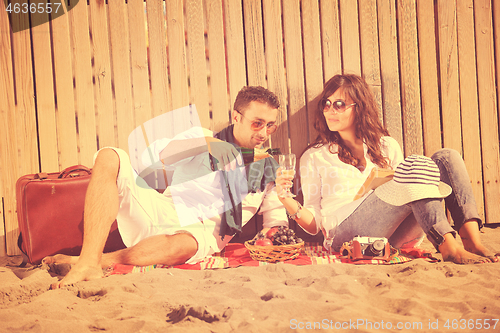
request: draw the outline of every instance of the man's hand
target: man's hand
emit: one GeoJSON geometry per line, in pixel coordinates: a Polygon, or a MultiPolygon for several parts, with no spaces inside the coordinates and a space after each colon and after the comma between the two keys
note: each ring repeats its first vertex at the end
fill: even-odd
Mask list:
{"type": "Polygon", "coordinates": [[[239,166],[243,166],[243,160],[241,155],[235,147],[231,144],[227,142],[214,138],[206,137],[206,141],[208,146],[208,150],[210,154],[214,157],[214,167],[218,170],[226,170],[224,171],[235,170],[239,166]]]}

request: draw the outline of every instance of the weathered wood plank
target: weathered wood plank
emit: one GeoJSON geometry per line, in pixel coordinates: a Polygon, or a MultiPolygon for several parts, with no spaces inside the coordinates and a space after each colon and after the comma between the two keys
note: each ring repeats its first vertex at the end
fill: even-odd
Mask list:
{"type": "Polygon", "coordinates": [[[68,12],[68,15],[70,24],[72,53],[73,60],[74,74],[75,110],[76,111],[79,157],[80,164],[87,165],[92,165],[94,155],[97,149],[96,127],[94,103],[94,95],[92,79],[91,57],[89,33],[88,13],[88,9],[85,2],[81,2],[68,12]]]}
{"type": "Polygon", "coordinates": [[[210,75],[210,84],[212,115],[212,122],[211,129],[217,132],[221,130],[229,124],[230,118],[229,113],[231,109],[229,102],[225,54],[224,33],[224,26],[222,6],[222,0],[206,0],[208,40],[210,75]]]}
{"type": "Polygon", "coordinates": [[[460,91],[461,117],[463,144],[463,156],[465,164],[467,168],[480,216],[484,221],[483,181],[482,176],[482,165],[479,118],[479,109],[477,91],[476,57],[475,50],[474,23],[473,0],[463,0],[457,2],[457,10],[458,44],[460,91]]]}
{"type": "MultiPolygon", "coordinates": [[[[9,165],[13,168],[12,181],[25,174],[33,173],[39,171],[39,157],[38,153],[34,86],[31,40],[29,29],[21,30],[21,27],[29,26],[29,15],[20,13],[19,15],[12,14],[12,25],[13,31],[18,31],[12,34],[13,65],[15,97],[15,113],[11,116],[16,118],[10,121],[7,125],[9,129],[9,139],[17,141],[17,149],[13,153],[18,155],[17,165],[9,165]]],[[[7,255],[21,254],[17,246],[18,226],[17,219],[6,219],[7,249],[7,255]]],[[[8,216],[14,216],[15,208],[15,203],[14,198],[10,198],[8,204],[8,216]]],[[[20,3],[23,1],[14,1],[11,3],[20,3]]],[[[10,191],[12,195],[16,192],[10,191]]],[[[15,190],[13,186],[11,190],[15,190]]]]}
{"type": "MultiPolygon", "coordinates": [[[[302,44],[302,38],[300,10],[300,0],[288,0],[286,6],[283,6],[283,24],[285,55],[285,62],[287,65],[286,77],[288,90],[288,108],[287,123],[283,124],[288,126],[291,146],[291,152],[297,156],[297,165],[300,165],[299,157],[308,145],[308,132],[306,106],[306,95],[304,81],[304,74],[302,44]]],[[[296,172],[297,177],[294,181],[294,193],[300,194],[300,173],[296,172]]],[[[340,69],[340,61],[338,64],[340,69]]]]}
{"type": "Polygon", "coordinates": [[[323,75],[322,68],[321,36],[319,18],[319,9],[318,2],[313,0],[304,0],[301,2],[302,22],[302,32],[304,55],[304,63],[307,112],[309,135],[308,142],[314,141],[318,135],[313,126],[315,118],[315,111],[318,101],[317,97],[322,92],[324,83],[326,79],[323,75]]]}
{"type": "Polygon", "coordinates": [[[262,9],[262,0],[243,0],[244,27],[245,35],[245,45],[248,85],[253,86],[262,86],[267,88],[266,75],[266,60],[264,52],[264,34],[262,18],[263,18],[262,9]]]}
{"type": "Polygon", "coordinates": [[[14,122],[17,122],[15,101],[14,78],[12,52],[11,29],[6,11],[1,13],[0,18],[0,55],[0,121],[4,126],[4,130],[0,131],[0,220],[1,225],[0,229],[0,255],[19,253],[16,251],[17,223],[15,192],[15,182],[20,175],[18,169],[18,164],[17,129],[14,122]]]}
{"type": "MultiPolygon", "coordinates": [[[[23,30],[19,31],[21,27],[29,26],[29,15],[21,12],[17,15],[12,14],[12,22],[13,30],[17,32],[12,35],[12,45],[13,55],[15,95],[17,120],[15,124],[17,128],[17,137],[19,164],[15,169],[21,175],[39,171],[39,159],[38,152],[35,103],[33,69],[33,65],[31,55],[32,51],[31,44],[30,30],[23,30]]],[[[22,3],[23,1],[16,1],[11,3],[22,3]]]]}
{"type": "MultiPolygon", "coordinates": [[[[342,72],[341,43],[340,38],[339,4],[338,5],[338,0],[320,0],[321,32],[321,38],[323,62],[324,79],[327,80],[337,74],[341,74],[342,72]]],[[[291,6],[287,1],[287,6],[284,6],[284,12],[286,7],[291,6]]],[[[300,29],[300,20],[295,24],[298,24],[300,29]]],[[[287,41],[285,38],[285,44],[287,41]]]]}
{"type": "Polygon", "coordinates": [[[128,19],[130,35],[130,50],[132,81],[132,90],[134,102],[135,126],[137,126],[152,118],[151,109],[150,91],[149,86],[149,72],[147,55],[146,40],[144,5],[144,0],[128,0],[128,19]]]}
{"type": "Polygon", "coordinates": [[[168,69],[167,48],[167,41],[166,24],[164,16],[164,2],[155,0],[146,0],[148,35],[149,66],[150,70],[152,111],[154,116],[158,116],[173,109],[172,108],[171,93],[169,87],[168,69]]]}
{"type": "Polygon", "coordinates": [[[345,0],[340,0],[340,12],[341,34],[342,43],[341,46],[342,50],[343,68],[344,73],[349,73],[361,75],[361,56],[359,42],[359,30],[358,9],[358,5],[357,1],[345,0]]]}
{"type": "Polygon", "coordinates": [[[116,114],[113,105],[112,76],[112,71],[110,58],[108,15],[108,7],[104,0],[89,0],[89,8],[91,43],[92,69],[94,92],[94,106],[96,114],[96,132],[98,144],[98,149],[108,146],[116,147],[118,144],[118,137],[116,121],[116,114]]]}
{"type": "MultiPolygon", "coordinates": [[[[500,99],[500,70],[498,70],[500,67],[500,19],[494,19],[493,24],[494,24],[493,33],[494,42],[495,48],[495,62],[497,70],[496,72],[497,92],[497,100],[500,99]]],[[[495,18],[500,18],[500,2],[495,0],[492,4],[493,16],[495,18]]],[[[497,103],[497,107],[499,108],[498,113],[500,116],[500,103],[497,103]]]]}
{"type": "Polygon", "coordinates": [[[288,90],[288,119],[289,133],[291,144],[291,152],[299,156],[307,146],[308,142],[304,139],[308,137],[307,119],[306,108],[306,96],[304,80],[303,54],[300,10],[300,0],[289,0],[283,8],[284,43],[285,51],[285,61],[287,65],[287,71],[286,75],[288,90]]]}
{"type": "Polygon", "coordinates": [[[416,154],[423,155],[422,125],[420,95],[419,66],[417,32],[416,13],[415,0],[402,0],[398,2],[398,19],[400,62],[400,70],[403,116],[404,146],[404,150],[407,155],[416,154]]]}
{"type": "Polygon", "coordinates": [[[128,21],[127,16],[127,6],[123,0],[108,2],[110,32],[111,56],[113,75],[112,83],[114,88],[114,101],[117,118],[118,138],[118,146],[128,152],[128,136],[136,127],[132,91],[132,82],[130,68],[131,68],[130,55],[130,38],[128,21]]]}
{"type": "Polygon", "coordinates": [[[421,95],[424,154],[429,157],[436,151],[442,147],[440,106],[438,80],[436,40],[435,22],[434,11],[429,9],[434,7],[434,0],[420,0],[416,2],[417,8],[417,26],[419,46],[418,48],[419,52],[421,95]]]}
{"type": "Polygon", "coordinates": [[[1,222],[0,229],[0,256],[5,256],[7,255],[6,242],[6,234],[4,220],[3,198],[0,194],[0,199],[2,199],[0,202],[0,224],[1,222]]]}
{"type": "Polygon", "coordinates": [[[79,159],[80,163],[86,165],[92,165],[93,157],[97,149],[97,141],[94,102],[94,91],[92,83],[92,70],[88,17],[88,9],[85,2],[81,2],[66,14],[69,18],[71,35],[71,44],[73,52],[73,58],[75,101],[76,118],[77,120],[79,159]]]}
{"type": "MultiPolygon", "coordinates": [[[[165,1],[150,0],[146,0],[147,24],[147,40],[149,67],[151,106],[152,117],[157,119],[168,112],[172,111],[172,99],[168,72],[169,62],[167,52],[167,41],[166,20],[165,16],[166,6],[165,1]]],[[[164,125],[160,128],[153,126],[148,133],[143,133],[151,136],[151,140],[157,139],[162,137],[167,133],[174,133],[175,123],[171,122],[164,125]]],[[[163,188],[168,184],[166,172],[160,175],[160,171],[156,171],[157,176],[155,180],[149,183],[157,188],[163,188]],[[164,179],[164,182],[159,179],[164,179]]]]}
{"type": "Polygon", "coordinates": [[[237,94],[243,86],[247,85],[246,72],[246,65],[244,39],[243,28],[243,23],[241,1],[224,1],[225,33],[226,39],[227,61],[227,66],[229,86],[230,102],[231,110],[237,94]]]}
{"type": "MultiPolygon", "coordinates": [[[[149,79],[149,72],[147,55],[145,23],[144,8],[144,0],[129,0],[127,5],[128,13],[128,23],[130,35],[130,49],[131,75],[133,102],[134,124],[134,129],[153,118],[151,107],[149,79]]],[[[139,165],[143,151],[134,150],[138,141],[143,142],[144,140],[142,131],[132,131],[128,133],[128,149],[131,160],[134,161],[133,165],[139,165]],[[135,137],[135,135],[140,135],[140,137],[135,137]]]]}
{"type": "Polygon", "coordinates": [[[361,49],[361,59],[362,75],[367,82],[371,87],[373,91],[379,107],[379,119],[383,122],[382,100],[381,89],[380,64],[380,60],[378,30],[378,22],[376,0],[359,0],[359,29],[361,49]]]}
{"type": "MultiPolygon", "coordinates": [[[[190,101],[189,90],[190,88],[186,46],[186,34],[184,21],[183,2],[180,0],[166,1],[167,21],[168,50],[169,68],[171,79],[172,105],[174,110],[188,105],[190,101]]],[[[173,125],[174,129],[185,128],[187,129],[189,125],[187,118],[175,118],[173,125]]]]}
{"type": "Polygon", "coordinates": [[[186,53],[184,23],[183,5],[181,0],[166,1],[167,11],[167,24],[168,46],[168,51],[169,67],[171,79],[172,103],[173,110],[188,105],[189,103],[188,80],[187,57],[186,53]]]}
{"type": "Polygon", "coordinates": [[[438,0],[438,7],[439,43],[440,67],[440,77],[443,135],[443,142],[445,147],[454,149],[462,153],[462,141],[460,115],[459,76],[457,42],[456,1],[442,0],[438,0]]]}
{"type": "Polygon", "coordinates": [[[359,0],[359,24],[360,28],[359,31],[362,59],[361,57],[362,69],[362,75],[369,85],[381,85],[380,72],[379,52],[378,33],[377,28],[378,24],[376,0],[359,0]]]}
{"type": "MultiPolygon", "coordinates": [[[[281,47],[268,47],[266,51],[267,88],[276,94],[280,102],[280,107],[277,120],[278,125],[287,120],[287,95],[283,49],[282,45],[283,41],[283,34],[281,16],[282,18],[281,5],[279,1],[267,0],[263,0],[264,26],[265,38],[267,45],[278,45],[281,47]]],[[[285,152],[290,152],[290,146],[288,126],[279,126],[278,130],[271,136],[271,145],[274,147],[279,147],[285,152]]]]}
{"type": "Polygon", "coordinates": [[[51,22],[52,26],[52,37],[55,80],[56,108],[57,134],[60,169],[79,163],[78,152],[77,126],[75,112],[75,103],[72,60],[69,21],[68,15],[63,15],[51,22]]]}
{"type": "Polygon", "coordinates": [[[187,0],[186,6],[187,26],[187,39],[189,48],[188,57],[190,84],[190,103],[196,105],[200,121],[203,127],[210,128],[210,121],[207,78],[208,79],[206,55],[205,35],[203,5],[202,0],[187,0]]]}
{"type": "Polygon", "coordinates": [[[488,0],[476,0],[474,3],[476,48],[479,101],[481,134],[483,166],[484,189],[486,221],[489,223],[494,223],[499,222],[500,210],[500,190],[499,186],[500,168],[498,125],[498,109],[495,81],[495,75],[492,24],[491,2],[488,0]]]}
{"type": "MultiPolygon", "coordinates": [[[[43,24],[49,21],[49,16],[46,12],[30,14],[33,27],[31,30],[32,34],[32,43],[34,58],[34,73],[36,92],[36,98],[38,129],[38,140],[40,155],[40,161],[41,171],[52,172],[59,170],[56,129],[54,83],[52,59],[49,24],[43,24]]],[[[45,0],[32,1],[32,4],[41,4],[45,5],[45,0]]]]}
{"type": "Polygon", "coordinates": [[[401,99],[399,81],[398,54],[397,37],[397,26],[395,0],[378,0],[377,2],[379,29],[380,59],[380,64],[382,87],[382,101],[384,117],[384,124],[390,134],[400,145],[403,149],[403,137],[401,109],[401,99]]]}

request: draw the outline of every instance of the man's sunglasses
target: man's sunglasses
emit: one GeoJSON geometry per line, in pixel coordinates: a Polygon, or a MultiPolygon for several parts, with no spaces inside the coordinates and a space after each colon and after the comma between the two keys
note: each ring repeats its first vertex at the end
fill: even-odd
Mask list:
{"type": "Polygon", "coordinates": [[[240,111],[236,110],[235,111],[237,112],[244,118],[250,121],[251,121],[251,129],[254,131],[259,131],[263,129],[266,125],[266,128],[267,134],[271,134],[275,132],[277,128],[277,126],[274,122],[268,123],[258,120],[252,121],[245,117],[240,111]]]}
{"type": "Polygon", "coordinates": [[[345,101],[340,99],[333,102],[326,98],[320,101],[320,107],[325,113],[329,111],[331,108],[336,113],[343,113],[348,109],[353,106],[357,104],[355,103],[346,106],[345,101]]]}

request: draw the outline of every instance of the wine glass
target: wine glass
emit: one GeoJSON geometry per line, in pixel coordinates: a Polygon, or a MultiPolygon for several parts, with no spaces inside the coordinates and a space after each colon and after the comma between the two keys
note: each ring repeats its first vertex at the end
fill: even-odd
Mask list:
{"type": "MultiPolygon", "coordinates": [[[[292,153],[293,154],[287,154],[279,155],[279,164],[284,175],[288,175],[293,176],[295,173],[296,156],[292,153]]],[[[286,197],[294,197],[296,196],[292,193],[291,193],[289,187],[284,194],[281,196],[286,197]]]]}

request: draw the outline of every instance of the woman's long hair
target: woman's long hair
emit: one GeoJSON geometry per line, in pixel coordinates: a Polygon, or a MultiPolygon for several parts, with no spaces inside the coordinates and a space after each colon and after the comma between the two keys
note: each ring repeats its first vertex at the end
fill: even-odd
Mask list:
{"type": "Polygon", "coordinates": [[[339,159],[345,163],[358,167],[360,162],[352,153],[346,145],[338,132],[329,130],[321,105],[321,100],[329,97],[335,93],[339,88],[343,89],[344,94],[349,96],[356,105],[352,108],[355,113],[355,129],[357,138],[361,139],[367,146],[369,155],[373,163],[382,168],[390,167],[387,160],[382,154],[381,149],[381,137],[389,135],[388,131],[382,126],[378,116],[378,106],[376,102],[372,91],[364,79],[358,75],[348,74],[344,75],[335,75],[326,83],[316,110],[316,117],[314,127],[319,133],[317,138],[306,150],[311,147],[317,148],[328,144],[330,153],[336,153],[333,146],[338,146],[339,159]]]}

